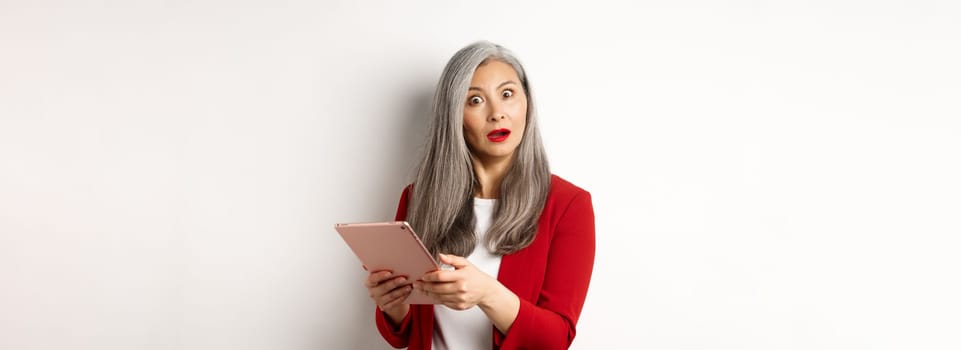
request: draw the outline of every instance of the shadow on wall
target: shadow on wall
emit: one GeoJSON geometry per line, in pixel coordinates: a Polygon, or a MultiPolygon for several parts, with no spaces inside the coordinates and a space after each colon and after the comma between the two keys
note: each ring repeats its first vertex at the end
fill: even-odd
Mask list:
{"type": "MultiPolygon", "coordinates": [[[[373,106],[366,110],[377,129],[370,134],[381,139],[371,140],[374,147],[365,150],[376,154],[361,155],[357,160],[369,164],[360,164],[358,168],[374,172],[365,176],[366,181],[371,181],[355,189],[363,200],[363,207],[355,216],[376,220],[393,220],[401,192],[411,179],[423,145],[430,114],[434,83],[427,82],[434,77],[424,74],[415,76],[403,77],[371,93],[387,95],[385,105],[373,106]]],[[[312,340],[315,348],[388,349],[392,348],[378,335],[374,321],[374,305],[361,285],[367,273],[360,269],[359,264],[351,255],[350,267],[357,266],[356,271],[349,273],[347,282],[330,284],[341,290],[332,293],[340,305],[332,309],[347,314],[333,315],[323,311],[314,315],[322,326],[333,322],[341,333],[333,335],[339,339],[325,339],[321,336],[312,340]]],[[[368,88],[375,84],[368,81],[353,87],[359,89],[368,88]]],[[[371,77],[383,77],[372,72],[371,77]]]]}
{"type": "Polygon", "coordinates": [[[412,83],[407,95],[404,100],[406,104],[401,113],[391,120],[389,130],[396,131],[390,133],[391,137],[383,142],[383,152],[381,157],[372,157],[370,161],[377,161],[382,163],[385,170],[376,184],[369,187],[372,191],[367,198],[372,198],[371,203],[377,203],[376,213],[385,213],[384,220],[393,220],[396,211],[399,198],[404,187],[410,183],[416,170],[425,141],[426,133],[430,117],[431,104],[433,92],[433,86],[419,83],[412,83]]]}
{"type": "MultiPolygon", "coordinates": [[[[378,203],[377,212],[384,212],[385,220],[393,220],[402,190],[411,180],[422,150],[430,117],[431,105],[434,86],[420,81],[409,81],[410,88],[401,90],[408,92],[404,100],[406,105],[391,124],[391,130],[396,130],[395,137],[383,142],[384,148],[383,157],[373,157],[375,160],[385,162],[385,169],[396,169],[396,171],[385,171],[377,185],[370,187],[373,191],[368,198],[377,198],[371,201],[378,203]]],[[[355,338],[354,349],[393,349],[378,335],[374,321],[374,305],[364,290],[357,298],[356,310],[362,310],[358,329],[354,332],[355,338]]],[[[358,285],[363,281],[358,279],[358,285]]]]}

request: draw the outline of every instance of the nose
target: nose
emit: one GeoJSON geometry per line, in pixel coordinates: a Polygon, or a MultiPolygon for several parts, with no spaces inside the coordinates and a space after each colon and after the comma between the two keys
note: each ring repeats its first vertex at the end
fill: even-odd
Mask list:
{"type": "Polygon", "coordinates": [[[496,122],[500,120],[506,119],[507,115],[506,114],[499,104],[493,103],[495,104],[492,104],[491,112],[489,116],[489,121],[494,122],[496,122]]]}
{"type": "Polygon", "coordinates": [[[489,105],[490,109],[489,121],[495,123],[499,121],[507,118],[508,116],[505,110],[507,107],[503,101],[493,100],[495,101],[490,101],[489,105]]]}

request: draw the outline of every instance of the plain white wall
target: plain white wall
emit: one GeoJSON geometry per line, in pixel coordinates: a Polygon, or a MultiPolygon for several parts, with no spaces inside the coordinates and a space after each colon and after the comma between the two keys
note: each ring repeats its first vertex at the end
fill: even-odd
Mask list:
{"type": "Polygon", "coordinates": [[[554,172],[593,192],[597,223],[597,262],[574,348],[711,349],[955,349],[961,347],[961,276],[961,183],[961,9],[954,1],[668,1],[583,4],[425,1],[0,1],[0,349],[386,349],[375,330],[359,264],[331,228],[335,222],[390,219],[423,137],[430,96],[445,61],[459,48],[480,38],[512,48],[529,67],[554,172]]]}

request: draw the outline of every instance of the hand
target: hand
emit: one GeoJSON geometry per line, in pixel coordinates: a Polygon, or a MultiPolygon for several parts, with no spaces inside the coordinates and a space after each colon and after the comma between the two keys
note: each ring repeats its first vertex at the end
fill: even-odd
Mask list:
{"type": "Polygon", "coordinates": [[[501,285],[499,281],[475,267],[466,258],[453,255],[439,254],[440,262],[453,266],[456,270],[439,270],[426,274],[419,280],[414,282],[414,286],[422,293],[427,294],[444,305],[456,310],[465,310],[484,303],[492,293],[498,290],[501,285]]]}
{"type": "Polygon", "coordinates": [[[394,276],[391,271],[376,271],[370,273],[364,283],[364,286],[368,289],[370,298],[380,309],[386,313],[395,324],[400,323],[408,313],[409,309],[409,305],[403,303],[412,291],[412,287],[405,276],[394,276]]]}

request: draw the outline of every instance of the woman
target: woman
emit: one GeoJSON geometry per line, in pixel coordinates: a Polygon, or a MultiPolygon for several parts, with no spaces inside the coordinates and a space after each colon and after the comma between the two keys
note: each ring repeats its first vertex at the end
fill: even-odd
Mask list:
{"type": "Polygon", "coordinates": [[[454,267],[418,276],[393,276],[390,271],[371,271],[364,284],[376,306],[377,329],[393,347],[414,349],[515,348],[552,349],[569,347],[575,335],[575,327],[590,281],[594,257],[594,219],[590,193],[550,173],[539,132],[529,83],[522,65],[506,48],[487,42],[477,42],[458,51],[446,65],[434,96],[433,113],[423,157],[412,184],[403,191],[395,219],[408,221],[426,246],[444,264],[454,267]],[[424,293],[435,299],[438,305],[410,305],[402,303],[410,293],[424,293]]]}

